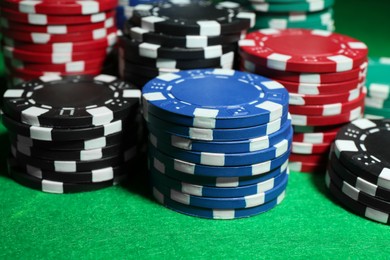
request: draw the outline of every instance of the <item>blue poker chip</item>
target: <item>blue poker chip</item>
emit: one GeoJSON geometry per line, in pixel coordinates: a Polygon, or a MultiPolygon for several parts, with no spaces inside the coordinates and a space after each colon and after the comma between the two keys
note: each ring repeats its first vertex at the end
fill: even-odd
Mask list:
{"type": "Polygon", "coordinates": [[[216,129],[211,129],[190,127],[186,126],[178,125],[165,121],[150,114],[144,113],[145,120],[151,125],[156,128],[169,133],[191,139],[209,141],[227,141],[244,140],[256,138],[262,136],[271,134],[276,132],[280,130],[282,126],[286,123],[289,116],[288,112],[282,116],[282,117],[268,123],[244,128],[216,129]]]}
{"type": "Polygon", "coordinates": [[[143,89],[143,104],[145,114],[150,113],[173,123],[187,126],[212,129],[219,128],[240,128],[266,124],[279,118],[286,114],[288,110],[288,92],[280,83],[258,75],[226,69],[204,69],[202,70],[190,70],[162,75],[148,82],[143,89]]]}
{"type": "Polygon", "coordinates": [[[192,216],[211,219],[234,219],[248,217],[260,214],[268,211],[272,209],[278,205],[282,202],[285,196],[285,192],[282,192],[277,198],[259,206],[249,208],[233,209],[210,209],[185,205],[172,200],[167,196],[162,193],[156,188],[154,186],[153,190],[153,194],[157,201],[168,208],[177,212],[192,216]]]}
{"type": "Polygon", "coordinates": [[[178,171],[184,173],[195,175],[214,177],[240,177],[247,176],[260,175],[271,171],[276,168],[280,167],[288,158],[290,154],[290,150],[278,157],[274,159],[255,164],[240,166],[232,166],[228,167],[226,166],[222,167],[218,166],[209,166],[198,164],[176,159],[165,154],[159,151],[153,147],[154,146],[149,145],[149,152],[151,157],[157,159],[158,163],[157,162],[156,167],[165,169],[165,171],[178,171]]]}
{"type": "Polygon", "coordinates": [[[287,136],[294,131],[291,126],[291,121],[292,120],[288,119],[279,130],[269,135],[266,135],[255,138],[245,140],[235,141],[225,141],[221,142],[215,141],[209,141],[195,140],[171,134],[156,128],[153,125],[149,124],[149,132],[156,136],[160,140],[171,145],[171,146],[185,150],[192,151],[206,152],[215,153],[242,153],[259,151],[273,146],[283,140],[287,136]]]}
{"type": "Polygon", "coordinates": [[[227,188],[235,188],[243,186],[254,185],[269,180],[278,176],[282,173],[287,171],[288,167],[288,159],[280,166],[268,172],[261,174],[252,176],[234,177],[219,177],[194,175],[185,173],[172,169],[167,169],[163,163],[157,159],[149,155],[148,165],[151,172],[155,171],[159,174],[164,174],[169,177],[179,180],[186,183],[190,183],[196,185],[212,187],[227,188]]]}
{"type": "Polygon", "coordinates": [[[149,141],[152,146],[162,152],[176,159],[198,164],[213,166],[238,166],[243,165],[256,164],[271,160],[283,155],[291,149],[292,137],[292,132],[281,141],[269,148],[258,151],[245,153],[215,153],[191,151],[182,150],[160,140],[152,134],[149,135],[149,141]]]}
{"type": "Polygon", "coordinates": [[[154,182],[159,183],[171,189],[187,194],[196,196],[207,197],[220,197],[224,198],[241,197],[253,195],[268,191],[274,188],[283,182],[285,178],[286,174],[288,174],[288,170],[283,172],[275,177],[266,180],[255,184],[245,186],[233,187],[211,187],[193,184],[184,182],[174,179],[155,170],[151,170],[151,175],[154,182]]]}

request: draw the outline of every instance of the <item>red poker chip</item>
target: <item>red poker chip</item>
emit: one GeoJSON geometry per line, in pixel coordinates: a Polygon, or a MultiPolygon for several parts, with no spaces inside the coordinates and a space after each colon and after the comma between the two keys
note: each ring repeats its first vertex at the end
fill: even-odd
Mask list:
{"type": "Polygon", "coordinates": [[[330,32],[318,30],[296,29],[286,29],[282,30],[270,29],[264,29],[247,34],[245,39],[239,41],[240,51],[240,55],[245,59],[274,70],[298,72],[321,73],[325,73],[349,71],[358,67],[366,61],[368,50],[365,44],[357,40],[347,36],[330,32]]]}
{"type": "Polygon", "coordinates": [[[301,83],[319,84],[336,83],[358,79],[362,79],[366,77],[367,67],[367,62],[365,62],[357,68],[349,71],[340,72],[332,73],[302,73],[282,71],[275,70],[264,67],[247,60],[243,59],[241,62],[241,70],[265,76],[276,80],[280,80],[301,83]]]}
{"type": "Polygon", "coordinates": [[[293,125],[308,126],[321,126],[346,123],[352,121],[361,117],[364,111],[364,105],[362,105],[346,113],[341,114],[333,116],[315,116],[297,115],[291,114],[291,118],[292,122],[293,125]]]}
{"type": "Polygon", "coordinates": [[[32,52],[55,53],[66,53],[79,52],[94,51],[103,50],[114,45],[117,41],[117,32],[109,34],[106,38],[101,39],[92,41],[76,42],[68,42],[45,44],[41,44],[25,43],[12,40],[8,38],[3,39],[4,46],[9,47],[15,48],[21,50],[32,52]]]}
{"type": "Polygon", "coordinates": [[[303,162],[295,161],[297,162],[291,162],[290,160],[289,165],[289,167],[290,171],[308,173],[325,173],[327,165],[326,163],[320,164],[311,163],[303,162]]]}
{"type": "Polygon", "coordinates": [[[320,154],[309,154],[311,155],[305,154],[301,154],[291,153],[289,157],[289,161],[292,162],[302,162],[316,164],[326,164],[328,159],[328,155],[320,154]]]}
{"type": "Polygon", "coordinates": [[[37,72],[42,71],[49,71],[63,73],[84,73],[87,71],[93,71],[98,70],[103,67],[106,59],[104,58],[98,59],[92,59],[75,61],[67,63],[61,64],[49,64],[29,63],[25,63],[19,60],[13,59],[5,59],[5,63],[8,68],[21,69],[26,69],[37,72]]]}
{"type": "Polygon", "coordinates": [[[117,32],[117,28],[114,26],[110,28],[102,28],[91,31],[72,33],[64,35],[53,34],[41,33],[31,33],[20,31],[7,30],[5,29],[1,31],[5,36],[18,41],[27,42],[37,44],[48,44],[53,43],[72,42],[76,42],[93,41],[101,39],[105,39],[109,35],[117,32]]]}
{"type": "Polygon", "coordinates": [[[290,105],[289,108],[289,112],[292,114],[300,115],[317,116],[326,116],[337,115],[346,113],[359,106],[364,106],[365,98],[365,93],[363,92],[358,98],[349,102],[343,103],[338,103],[323,105],[314,105],[300,106],[290,105]]]}
{"type": "Polygon", "coordinates": [[[289,104],[292,105],[302,106],[309,105],[323,105],[337,103],[342,103],[349,102],[356,99],[360,97],[361,94],[365,91],[365,87],[360,87],[355,89],[354,89],[347,92],[342,92],[335,94],[308,95],[292,93],[289,93],[289,104]]]}
{"type": "Polygon", "coordinates": [[[318,132],[325,133],[332,133],[337,132],[345,125],[343,124],[335,125],[331,124],[333,125],[321,126],[293,126],[294,130],[294,135],[298,133],[308,133],[306,134],[315,133],[320,133],[318,132]]]}
{"type": "Polygon", "coordinates": [[[279,80],[275,80],[280,83],[291,93],[311,95],[330,94],[334,94],[347,91],[361,87],[365,84],[364,80],[355,79],[350,81],[345,81],[337,83],[314,84],[308,83],[299,83],[279,80]]]}
{"type": "Polygon", "coordinates": [[[61,15],[68,14],[74,15],[75,14],[82,15],[93,14],[105,11],[116,8],[117,4],[118,4],[117,0],[106,0],[72,1],[63,2],[61,1],[34,1],[12,0],[3,0],[0,6],[8,8],[22,13],[39,14],[61,15]]]}
{"type": "Polygon", "coordinates": [[[110,11],[98,13],[90,15],[74,15],[64,16],[57,15],[31,14],[26,14],[6,8],[1,8],[1,12],[0,16],[12,21],[34,25],[57,25],[80,24],[87,24],[94,23],[103,22],[108,19],[115,16],[115,11],[110,11]]]}
{"type": "Polygon", "coordinates": [[[104,50],[84,52],[60,53],[52,53],[54,54],[47,53],[43,53],[31,52],[8,47],[4,47],[3,49],[5,57],[12,59],[16,58],[25,62],[39,63],[52,64],[61,64],[79,60],[87,60],[91,58],[100,59],[98,58],[104,59],[111,50],[111,48],[104,50]]]}
{"type": "Polygon", "coordinates": [[[336,132],[329,132],[325,133],[321,132],[313,133],[294,133],[293,138],[293,142],[300,142],[316,144],[326,143],[330,143],[334,141],[337,134],[337,130],[336,132]]]}
{"type": "Polygon", "coordinates": [[[19,31],[39,33],[56,34],[54,35],[61,34],[59,35],[92,31],[96,29],[105,28],[109,28],[115,26],[115,17],[111,17],[103,22],[79,25],[48,25],[46,26],[42,25],[40,26],[36,25],[32,25],[10,21],[4,18],[0,18],[0,26],[11,31],[19,31]]]}
{"type": "Polygon", "coordinates": [[[331,143],[311,144],[312,143],[297,142],[293,141],[292,144],[292,153],[299,154],[324,154],[324,153],[328,154],[330,150],[331,144],[331,143]]]}

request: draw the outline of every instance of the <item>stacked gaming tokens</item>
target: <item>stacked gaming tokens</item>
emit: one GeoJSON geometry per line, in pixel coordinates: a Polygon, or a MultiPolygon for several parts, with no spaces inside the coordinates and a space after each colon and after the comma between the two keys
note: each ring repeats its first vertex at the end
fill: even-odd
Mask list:
{"type": "Polygon", "coordinates": [[[347,36],[319,30],[291,29],[281,30],[265,29],[248,34],[245,39],[240,41],[240,54],[242,58],[241,66],[245,70],[275,79],[289,91],[290,98],[289,103],[289,109],[294,127],[294,133],[292,153],[290,157],[290,169],[296,171],[310,172],[325,171],[330,145],[339,129],[342,125],[360,117],[363,112],[365,93],[364,83],[367,55],[367,48],[365,44],[347,36]]]}
{"type": "Polygon", "coordinates": [[[18,182],[29,187],[52,193],[64,193],[94,190],[110,186],[125,178],[129,170],[134,169],[134,161],[136,153],[136,136],[137,126],[135,121],[140,101],[140,91],[112,76],[105,75],[91,76],[59,76],[52,75],[41,77],[9,89],[4,93],[3,122],[10,135],[12,156],[9,160],[9,174],[18,182]]]}
{"type": "Polygon", "coordinates": [[[390,224],[390,160],[389,156],[390,134],[390,121],[386,119],[380,120],[358,119],[340,129],[336,137],[334,147],[334,151],[331,152],[326,179],[326,183],[331,192],[339,201],[353,212],[369,219],[388,224],[390,224]]]}
{"type": "Polygon", "coordinates": [[[383,57],[381,58],[370,58],[368,63],[367,84],[367,96],[365,100],[365,117],[375,119],[386,118],[390,118],[390,77],[389,79],[390,71],[390,58],[383,57]]]}
{"type": "Polygon", "coordinates": [[[288,157],[290,153],[292,136],[291,122],[288,116],[288,92],[278,82],[262,77],[247,73],[223,69],[205,69],[184,71],[160,76],[147,83],[143,89],[143,99],[144,117],[147,121],[150,134],[149,143],[149,164],[155,198],[162,204],[173,210],[186,214],[205,218],[224,219],[247,217],[267,211],[279,204],[284,197],[288,178],[288,157]]]}
{"type": "Polygon", "coordinates": [[[120,38],[120,72],[123,79],[131,82],[141,87],[151,79],[162,74],[177,72],[181,70],[201,68],[232,68],[234,61],[234,55],[238,41],[241,37],[242,32],[254,25],[254,13],[240,12],[238,4],[224,2],[216,5],[203,1],[193,1],[184,5],[169,3],[150,5],[139,5],[135,7],[133,15],[126,25],[125,36],[120,38]]]}
{"type": "Polygon", "coordinates": [[[9,74],[15,83],[31,80],[43,75],[52,74],[60,75],[87,74],[95,75],[101,72],[108,53],[116,42],[117,32],[115,25],[115,8],[118,0],[98,0],[82,1],[70,0],[46,1],[24,0],[5,0],[0,2],[1,10],[1,29],[4,37],[3,49],[9,74]]]}
{"type": "Polygon", "coordinates": [[[323,30],[334,31],[333,8],[334,0],[313,0],[309,1],[303,0],[291,0],[287,1],[279,0],[250,0],[252,8],[257,14],[255,26],[254,29],[272,28],[276,29],[297,28],[319,29],[323,30]]]}

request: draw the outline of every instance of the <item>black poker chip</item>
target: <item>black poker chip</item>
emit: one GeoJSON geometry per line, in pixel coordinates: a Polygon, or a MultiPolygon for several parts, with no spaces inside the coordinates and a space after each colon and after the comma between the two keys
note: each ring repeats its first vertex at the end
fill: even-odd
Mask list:
{"type": "Polygon", "coordinates": [[[140,5],[135,7],[133,13],[131,20],[132,23],[150,31],[172,35],[182,36],[189,35],[198,35],[215,36],[227,34],[238,33],[253,26],[255,21],[255,13],[241,12],[236,8],[231,8],[224,6],[213,5],[212,3],[204,1],[197,1],[184,5],[179,5],[172,3],[165,3],[153,5],[140,5]]]}
{"type": "Polygon", "coordinates": [[[9,137],[12,143],[20,143],[25,146],[32,147],[38,147],[42,149],[51,150],[63,151],[72,150],[85,150],[103,148],[109,146],[123,144],[132,144],[136,142],[137,136],[135,128],[133,131],[129,131],[117,133],[106,136],[90,139],[70,141],[44,141],[32,139],[26,136],[9,133],[9,137]]]}
{"type": "Polygon", "coordinates": [[[80,183],[71,183],[41,179],[25,173],[19,169],[11,167],[10,166],[8,170],[10,177],[20,184],[30,188],[38,190],[49,193],[60,193],[58,194],[67,193],[73,193],[80,192],[93,191],[113,186],[118,184],[122,182],[127,178],[127,174],[117,176],[111,180],[101,181],[102,182],[80,183]]]}
{"type": "Polygon", "coordinates": [[[75,183],[77,184],[82,183],[99,183],[113,180],[117,178],[127,174],[135,169],[135,161],[134,159],[122,164],[116,166],[112,166],[90,171],[78,172],[70,172],[72,173],[64,172],[48,171],[26,164],[18,162],[13,158],[8,158],[8,167],[15,171],[28,175],[37,179],[42,180],[58,182],[66,183],[70,184],[75,183]]]}
{"type": "Polygon", "coordinates": [[[386,201],[390,201],[390,190],[374,184],[360,177],[359,177],[349,170],[337,159],[336,155],[332,152],[330,155],[330,165],[339,176],[343,180],[359,190],[360,190],[367,194],[381,199],[386,201]]]}
{"type": "Polygon", "coordinates": [[[151,32],[147,30],[140,27],[134,27],[129,21],[126,25],[127,34],[130,38],[140,42],[147,42],[171,48],[175,47],[186,48],[199,48],[216,45],[224,45],[234,43],[239,41],[242,37],[240,33],[222,35],[218,36],[212,36],[192,35],[180,36],[170,35],[161,33],[151,32]]]}
{"type": "Polygon", "coordinates": [[[121,119],[130,112],[136,113],[140,100],[140,91],[134,87],[112,76],[106,75],[99,75],[94,77],[90,76],[43,76],[36,80],[27,82],[7,90],[4,95],[4,113],[15,120],[28,125],[48,127],[73,127],[78,128],[82,127],[101,126],[121,119]]]}
{"type": "Polygon", "coordinates": [[[134,122],[129,122],[126,119],[122,120],[118,120],[108,124],[104,125],[97,126],[85,128],[58,128],[40,127],[32,126],[25,124],[19,122],[12,119],[6,115],[3,115],[2,118],[4,126],[10,131],[16,134],[22,135],[30,138],[35,140],[50,141],[69,141],[90,139],[104,137],[109,135],[118,133],[122,132],[126,128],[135,128],[136,126],[134,122]]]}
{"type": "Polygon", "coordinates": [[[390,189],[390,119],[376,120],[362,119],[358,119],[340,129],[336,137],[334,147],[335,153],[340,162],[345,165],[348,169],[356,175],[378,186],[388,189],[390,189]]]}
{"type": "Polygon", "coordinates": [[[122,164],[123,163],[135,157],[136,155],[136,147],[129,148],[128,150],[123,153],[117,154],[111,157],[107,157],[99,159],[83,161],[77,160],[52,160],[42,159],[25,155],[19,151],[15,147],[11,146],[11,152],[16,161],[27,164],[45,170],[59,172],[77,172],[90,171],[122,164]]]}
{"type": "Polygon", "coordinates": [[[185,48],[181,48],[177,47],[173,48],[164,47],[160,45],[144,42],[140,42],[128,38],[124,36],[119,38],[119,44],[123,49],[123,55],[126,59],[129,52],[132,56],[134,52],[139,56],[147,58],[157,59],[158,58],[175,59],[184,60],[207,59],[217,58],[221,56],[226,53],[230,52],[235,51],[237,47],[236,44],[222,45],[209,46],[201,48],[195,48],[191,49],[185,48]]]}
{"type": "Polygon", "coordinates": [[[128,62],[131,63],[152,68],[171,69],[179,69],[183,70],[201,68],[207,68],[220,67],[225,64],[231,61],[234,61],[234,52],[229,52],[220,56],[220,57],[208,59],[183,60],[173,59],[164,59],[158,58],[158,59],[142,57],[135,53],[131,52],[126,53],[126,58],[123,54],[123,49],[119,48],[123,62],[124,68],[128,62]]]}

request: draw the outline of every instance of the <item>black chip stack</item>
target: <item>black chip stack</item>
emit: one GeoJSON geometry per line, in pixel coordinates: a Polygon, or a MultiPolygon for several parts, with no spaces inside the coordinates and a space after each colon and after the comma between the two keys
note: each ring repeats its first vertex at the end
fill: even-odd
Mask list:
{"type": "Polygon", "coordinates": [[[330,160],[326,177],[326,182],[331,194],[345,206],[353,212],[366,218],[386,224],[390,224],[390,156],[389,148],[390,144],[390,119],[380,120],[358,119],[340,129],[336,137],[334,145],[330,156],[330,160]]]}
{"type": "Polygon", "coordinates": [[[125,24],[125,36],[120,37],[119,44],[120,59],[119,66],[120,74],[123,79],[141,87],[154,77],[167,73],[171,73],[189,69],[204,68],[224,68],[231,69],[234,64],[234,55],[237,48],[237,43],[245,31],[254,25],[254,13],[241,12],[238,4],[229,2],[221,2],[217,6],[207,1],[190,1],[190,3],[182,4],[177,4],[169,2],[152,5],[135,5],[132,18],[125,24]]]}
{"type": "Polygon", "coordinates": [[[94,190],[114,185],[127,177],[129,172],[134,171],[137,153],[137,127],[136,118],[138,114],[140,95],[140,91],[132,86],[112,76],[105,75],[91,76],[55,76],[51,75],[24,83],[7,90],[4,95],[4,107],[3,124],[8,130],[10,138],[12,155],[9,159],[9,174],[18,182],[31,188],[53,193],[64,193],[94,190]]]}

